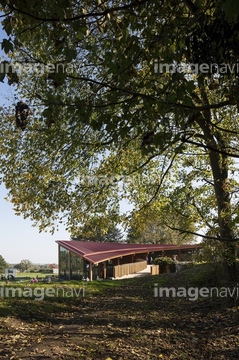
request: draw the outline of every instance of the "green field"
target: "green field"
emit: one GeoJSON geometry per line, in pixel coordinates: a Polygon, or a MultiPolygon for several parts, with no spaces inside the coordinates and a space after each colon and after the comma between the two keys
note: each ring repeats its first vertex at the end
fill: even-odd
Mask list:
{"type": "MultiPolygon", "coordinates": [[[[30,282],[31,279],[36,278],[40,281],[44,278],[49,276],[53,278],[58,278],[58,274],[46,273],[47,274],[41,273],[35,273],[26,272],[22,273],[17,273],[15,280],[16,282],[20,281],[25,283],[26,282],[30,282]]],[[[6,283],[6,280],[0,280],[0,283],[1,285],[6,283]]],[[[10,284],[11,283],[14,281],[10,280],[10,284]]]]}
{"type": "Polygon", "coordinates": [[[47,276],[52,276],[57,277],[58,275],[59,274],[45,273],[47,274],[43,273],[37,272],[39,273],[22,272],[24,273],[17,273],[17,278],[20,277],[27,277],[34,278],[38,277],[39,278],[43,278],[47,276]]]}

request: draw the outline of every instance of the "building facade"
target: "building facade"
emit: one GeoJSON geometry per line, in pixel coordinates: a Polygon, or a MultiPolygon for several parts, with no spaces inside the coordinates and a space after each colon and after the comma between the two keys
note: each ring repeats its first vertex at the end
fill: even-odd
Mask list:
{"type": "Polygon", "coordinates": [[[57,240],[58,246],[59,270],[59,278],[65,280],[80,280],[85,279],[94,280],[98,278],[103,279],[114,278],[118,271],[118,267],[128,264],[130,264],[127,270],[133,273],[146,268],[147,264],[153,262],[154,258],[161,256],[177,257],[178,260],[182,260],[191,253],[200,248],[200,245],[183,245],[179,246],[175,245],[143,244],[101,243],[97,242],[70,240],[57,240]]]}

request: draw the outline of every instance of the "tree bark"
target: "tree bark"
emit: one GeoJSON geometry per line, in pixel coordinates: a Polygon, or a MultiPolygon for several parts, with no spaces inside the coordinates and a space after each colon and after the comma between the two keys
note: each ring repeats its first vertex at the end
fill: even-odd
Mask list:
{"type": "Polygon", "coordinates": [[[204,118],[196,119],[203,132],[205,142],[207,146],[209,146],[210,150],[208,150],[213,177],[213,181],[217,207],[218,217],[218,226],[219,230],[218,235],[219,241],[222,241],[223,249],[222,255],[223,259],[223,273],[225,281],[233,281],[235,278],[235,250],[234,235],[230,225],[231,221],[231,216],[230,193],[228,187],[228,156],[217,152],[225,150],[224,144],[220,134],[212,131],[211,128],[210,121],[204,118]]]}
{"type": "MultiPolygon", "coordinates": [[[[226,148],[221,133],[213,128],[211,121],[211,110],[205,110],[200,118],[199,116],[196,121],[202,130],[205,143],[209,148],[209,158],[212,171],[214,188],[216,200],[218,216],[218,237],[222,244],[223,272],[224,279],[227,281],[231,281],[235,280],[236,270],[236,249],[234,241],[234,234],[230,226],[232,218],[230,199],[230,192],[228,186],[228,155],[226,155],[226,148]]],[[[198,81],[202,101],[204,105],[209,105],[207,94],[204,85],[204,79],[199,76],[198,81]]]]}

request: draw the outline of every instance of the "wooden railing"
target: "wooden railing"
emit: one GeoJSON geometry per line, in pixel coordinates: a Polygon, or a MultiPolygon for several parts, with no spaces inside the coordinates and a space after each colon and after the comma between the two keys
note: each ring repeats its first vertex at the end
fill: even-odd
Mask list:
{"type": "Polygon", "coordinates": [[[147,267],[147,261],[142,260],[142,261],[120,265],[114,266],[114,275],[112,275],[116,278],[121,277],[125,275],[136,273],[143,270],[147,267]]]}
{"type": "Polygon", "coordinates": [[[159,273],[159,265],[152,265],[151,268],[151,275],[158,275],[159,273]]]}

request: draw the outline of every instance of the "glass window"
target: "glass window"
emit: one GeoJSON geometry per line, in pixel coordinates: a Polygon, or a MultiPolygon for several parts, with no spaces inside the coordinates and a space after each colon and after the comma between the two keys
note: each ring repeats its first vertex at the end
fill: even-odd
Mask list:
{"type": "Polygon", "coordinates": [[[70,256],[70,269],[71,279],[76,280],[81,280],[84,276],[84,260],[82,257],[75,255],[77,254],[71,253],[70,256]]]}
{"type": "Polygon", "coordinates": [[[59,275],[61,279],[68,280],[70,279],[69,258],[69,251],[64,248],[61,246],[60,245],[59,256],[59,275]]]}

